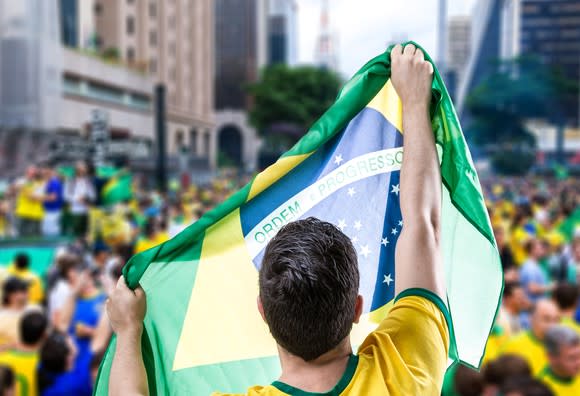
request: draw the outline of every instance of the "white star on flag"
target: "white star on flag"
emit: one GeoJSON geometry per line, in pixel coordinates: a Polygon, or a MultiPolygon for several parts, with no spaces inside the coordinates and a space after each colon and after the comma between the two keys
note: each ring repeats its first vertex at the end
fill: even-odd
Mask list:
{"type": "Polygon", "coordinates": [[[347,194],[351,197],[352,197],[356,194],[356,190],[355,189],[351,187],[350,189],[349,187],[347,194]]]}
{"type": "Polygon", "coordinates": [[[389,275],[384,275],[384,278],[383,283],[386,283],[388,287],[389,285],[390,287],[390,284],[393,280],[391,276],[391,274],[387,274],[389,275]]]}
{"type": "Polygon", "coordinates": [[[385,237],[386,238],[382,238],[381,243],[383,246],[387,246],[385,245],[389,244],[389,242],[387,238],[385,237]]]}
{"type": "Polygon", "coordinates": [[[399,185],[398,183],[397,185],[393,185],[391,186],[392,188],[391,193],[396,193],[394,194],[398,195],[400,190],[399,185]]]}
{"type": "Polygon", "coordinates": [[[403,221],[402,220],[398,222],[398,225],[402,227],[403,225],[403,221]]]}
{"type": "Polygon", "coordinates": [[[392,230],[392,234],[395,235],[397,235],[398,232],[396,228],[393,228],[392,230]]]}
{"type": "Polygon", "coordinates": [[[337,165],[341,165],[340,164],[343,160],[342,155],[340,154],[336,156],[335,157],[334,163],[337,165]]]}
{"type": "Polygon", "coordinates": [[[357,243],[358,241],[358,236],[357,238],[356,236],[351,239],[351,240],[353,244],[353,245],[357,243]]]}
{"type": "Polygon", "coordinates": [[[361,247],[361,255],[363,255],[366,259],[370,253],[370,250],[368,245],[365,245],[361,247]]]}
{"type": "Polygon", "coordinates": [[[362,228],[362,224],[361,222],[357,220],[354,224],[354,228],[358,231],[362,228]]]}
{"type": "Polygon", "coordinates": [[[342,231],[344,231],[344,227],[345,229],[347,225],[344,219],[340,219],[338,224],[337,227],[342,231]]]}

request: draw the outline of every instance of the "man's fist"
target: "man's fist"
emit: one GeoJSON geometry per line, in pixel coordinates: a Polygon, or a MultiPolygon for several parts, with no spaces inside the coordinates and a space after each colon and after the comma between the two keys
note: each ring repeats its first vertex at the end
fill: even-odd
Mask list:
{"type": "Polygon", "coordinates": [[[112,327],[115,333],[128,333],[137,332],[140,334],[142,330],[142,325],[146,310],[146,300],[144,290],[139,286],[134,290],[129,289],[122,275],[118,281],[116,287],[111,294],[106,304],[107,313],[112,327]]]}
{"type": "Polygon", "coordinates": [[[428,108],[431,97],[431,90],[433,75],[433,67],[424,57],[423,51],[408,43],[404,48],[399,44],[391,50],[391,78],[393,85],[403,104],[403,108],[408,107],[423,106],[428,108]]]}

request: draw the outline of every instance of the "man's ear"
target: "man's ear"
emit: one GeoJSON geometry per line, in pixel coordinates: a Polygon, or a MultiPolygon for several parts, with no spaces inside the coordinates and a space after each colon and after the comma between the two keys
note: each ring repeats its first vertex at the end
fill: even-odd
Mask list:
{"type": "Polygon", "coordinates": [[[362,314],[363,308],[363,297],[360,295],[358,295],[356,301],[355,309],[355,313],[353,323],[357,324],[359,321],[362,314]]]}
{"type": "Polygon", "coordinates": [[[265,315],[264,316],[264,311],[260,296],[258,295],[257,299],[257,303],[258,311],[259,311],[261,316],[264,321],[265,322],[266,322],[265,315]]]}

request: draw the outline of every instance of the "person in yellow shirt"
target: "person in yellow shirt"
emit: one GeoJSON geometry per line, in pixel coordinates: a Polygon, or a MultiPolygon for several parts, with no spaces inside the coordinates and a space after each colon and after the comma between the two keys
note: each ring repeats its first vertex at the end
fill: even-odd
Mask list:
{"type": "Polygon", "coordinates": [[[578,304],[578,300],[580,297],[580,289],[576,285],[568,283],[561,283],[556,286],[552,295],[553,299],[560,309],[561,319],[561,324],[570,327],[580,334],[580,324],[574,319],[578,304]]]}
{"type": "MultiPolygon", "coordinates": [[[[268,386],[256,386],[249,389],[247,395],[317,394],[323,392],[334,395],[440,395],[447,363],[450,340],[448,312],[444,301],[444,275],[440,250],[441,183],[438,162],[428,109],[431,94],[432,68],[423,58],[423,52],[408,44],[404,49],[396,45],[391,54],[392,82],[403,103],[403,124],[405,128],[404,156],[400,182],[401,209],[405,224],[396,245],[395,300],[392,309],[375,331],[371,332],[354,355],[349,334],[353,324],[359,321],[363,307],[362,297],[358,293],[360,279],[356,252],[350,239],[332,224],[312,218],[291,222],[281,229],[266,247],[259,274],[259,289],[258,308],[277,344],[282,371],[278,380],[268,386]]],[[[148,384],[141,351],[141,339],[146,302],[143,290],[138,287],[132,292],[121,277],[107,304],[107,311],[117,342],[110,374],[109,395],[149,395],[148,384]]]]}
{"type": "Polygon", "coordinates": [[[545,344],[548,356],[549,363],[541,372],[537,377],[542,381],[558,396],[575,396],[580,395],[580,335],[572,329],[566,326],[558,325],[549,329],[545,337],[545,344]]]}
{"type": "Polygon", "coordinates": [[[9,367],[13,370],[16,381],[16,395],[29,396],[38,396],[37,370],[39,359],[40,348],[46,336],[48,326],[48,322],[44,313],[37,311],[30,311],[23,316],[20,325],[20,343],[15,347],[0,353],[0,365],[4,365],[9,367]]]}
{"type": "Polygon", "coordinates": [[[11,276],[18,277],[29,284],[29,300],[31,304],[41,304],[44,299],[44,292],[42,282],[39,276],[37,275],[29,269],[30,265],[30,256],[25,253],[18,253],[15,257],[13,264],[8,269],[8,274],[11,276]]]}
{"type": "Polygon", "coordinates": [[[41,235],[41,224],[44,214],[43,204],[44,196],[44,183],[36,166],[29,166],[27,170],[25,179],[17,182],[16,186],[17,192],[15,214],[17,218],[18,231],[19,237],[37,237],[41,235]]]}
{"type": "Polygon", "coordinates": [[[537,375],[547,364],[547,358],[544,347],[543,342],[544,337],[548,329],[552,326],[558,324],[560,320],[560,316],[558,308],[552,300],[548,299],[541,299],[536,303],[531,316],[531,329],[523,332],[506,342],[501,350],[500,354],[512,354],[520,356],[526,360],[530,366],[533,375],[537,375]]]}
{"type": "Polygon", "coordinates": [[[143,235],[137,242],[135,246],[134,253],[136,254],[142,252],[160,244],[168,240],[169,236],[167,232],[159,228],[158,222],[154,219],[149,219],[144,226],[144,230],[143,235]]]}

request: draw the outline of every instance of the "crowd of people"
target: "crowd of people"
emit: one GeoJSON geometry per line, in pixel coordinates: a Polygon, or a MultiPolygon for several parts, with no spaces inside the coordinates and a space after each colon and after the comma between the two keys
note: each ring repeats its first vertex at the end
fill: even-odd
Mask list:
{"type": "Polygon", "coordinates": [[[500,254],[504,278],[504,286],[500,307],[486,347],[481,370],[477,371],[459,364],[447,372],[443,396],[489,396],[498,395],[519,396],[580,395],[580,182],[572,178],[565,180],[539,179],[508,179],[483,183],[493,229],[500,254]]]}
{"type": "Polygon", "coordinates": [[[131,256],[167,240],[195,221],[205,212],[240,188],[248,180],[227,174],[218,177],[209,185],[200,188],[192,184],[182,183],[180,188],[170,187],[168,193],[145,192],[135,175],[130,187],[132,191],[127,198],[111,203],[103,199],[107,180],[98,176],[85,162],[79,162],[70,176],[47,164],[29,167],[24,177],[13,182],[0,198],[0,241],[26,240],[32,245],[39,241],[55,241],[54,261],[46,274],[38,274],[31,270],[32,255],[25,249],[0,266],[0,395],[54,396],[59,395],[91,395],[99,366],[111,337],[111,331],[107,316],[104,312],[104,302],[121,275],[121,269],[131,256]]]}
{"type": "MultiPolygon", "coordinates": [[[[102,359],[111,336],[110,325],[103,309],[104,302],[120,276],[122,267],[131,256],[167,240],[200,217],[203,213],[225,199],[247,181],[232,176],[220,177],[204,188],[182,184],[166,193],[144,192],[135,177],[130,198],[110,204],[103,203],[102,195],[106,182],[84,163],[77,163],[73,175],[66,177],[57,169],[46,164],[29,167],[24,178],[15,181],[0,197],[0,238],[60,238],[64,241],[46,275],[31,271],[31,258],[25,250],[13,257],[0,271],[0,395],[90,395],[102,359]]],[[[442,395],[507,395],[511,396],[580,395],[580,182],[573,180],[538,179],[495,179],[483,183],[491,220],[500,255],[505,281],[500,309],[489,339],[480,372],[457,364],[448,371],[442,395]]]]}

